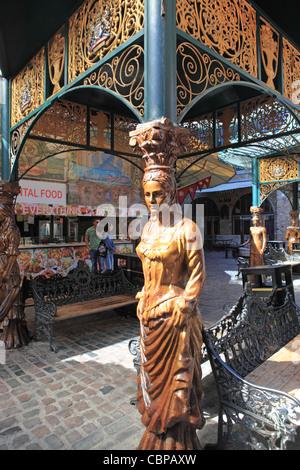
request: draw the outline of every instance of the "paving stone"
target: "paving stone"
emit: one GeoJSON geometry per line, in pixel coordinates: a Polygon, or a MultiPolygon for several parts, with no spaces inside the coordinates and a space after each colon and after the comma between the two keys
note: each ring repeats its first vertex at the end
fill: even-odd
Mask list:
{"type": "Polygon", "coordinates": [[[40,446],[41,445],[37,443],[33,443],[29,445],[26,448],[26,450],[33,450],[31,451],[38,450],[45,450],[40,446]]]}
{"type": "Polygon", "coordinates": [[[16,417],[10,417],[0,422],[0,431],[7,428],[10,428],[17,422],[16,417]]]}
{"type": "Polygon", "coordinates": [[[18,449],[23,448],[23,447],[30,439],[28,435],[26,434],[21,434],[23,435],[19,436],[13,440],[12,444],[12,448],[17,450],[18,449]]]}
{"type": "Polygon", "coordinates": [[[36,438],[40,439],[46,437],[48,434],[49,436],[50,431],[49,427],[45,425],[42,425],[36,428],[31,431],[34,435],[36,438]]]}
{"type": "Polygon", "coordinates": [[[104,434],[102,431],[98,431],[73,444],[72,448],[75,450],[89,450],[98,445],[104,438],[104,434]]]}
{"type": "Polygon", "coordinates": [[[6,382],[9,387],[13,389],[17,389],[16,388],[21,386],[21,384],[18,380],[14,379],[11,379],[6,382]]]}
{"type": "Polygon", "coordinates": [[[1,438],[3,438],[9,436],[18,432],[22,431],[22,429],[18,426],[13,426],[15,427],[11,427],[0,433],[1,438]]]}
{"type": "Polygon", "coordinates": [[[74,428],[79,427],[84,423],[84,419],[82,417],[78,416],[74,417],[68,417],[65,421],[65,425],[69,428],[74,428]]]}
{"type": "Polygon", "coordinates": [[[57,435],[53,434],[51,434],[45,438],[45,443],[53,450],[58,450],[62,449],[64,445],[57,435]]]}
{"type": "Polygon", "coordinates": [[[33,409],[27,412],[22,415],[24,419],[29,419],[40,414],[40,409],[38,408],[34,408],[36,409],[33,409]]]}
{"type": "Polygon", "coordinates": [[[104,395],[105,395],[112,391],[113,389],[114,391],[114,387],[112,386],[105,386],[107,387],[102,387],[104,388],[100,389],[100,392],[104,395]]]}

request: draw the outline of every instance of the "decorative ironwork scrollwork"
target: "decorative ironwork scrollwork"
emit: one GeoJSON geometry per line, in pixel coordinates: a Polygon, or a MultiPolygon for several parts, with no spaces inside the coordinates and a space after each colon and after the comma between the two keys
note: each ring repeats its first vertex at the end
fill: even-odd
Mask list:
{"type": "Polygon", "coordinates": [[[201,42],[252,75],[257,76],[256,32],[256,19],[255,10],[249,3],[244,0],[176,0],[177,12],[177,27],[201,42]]]}
{"type": "Polygon", "coordinates": [[[10,149],[11,153],[11,169],[12,169],[16,159],[17,155],[19,149],[23,139],[28,129],[34,118],[33,116],[23,123],[12,132],[11,139],[11,145],[10,149]]]}
{"type": "Polygon", "coordinates": [[[194,98],[209,88],[230,81],[240,81],[240,76],[234,70],[226,66],[219,61],[212,58],[209,54],[201,52],[196,46],[188,42],[184,42],[179,45],[177,49],[177,79],[178,83],[177,88],[177,114],[179,115],[185,107],[189,105],[194,98]]]}
{"type": "Polygon", "coordinates": [[[43,47],[26,66],[12,81],[11,104],[11,126],[13,126],[41,105],[44,101],[45,75],[44,70],[45,69],[44,64],[45,51],[43,47]]]}
{"type": "MultiPolygon", "coordinates": [[[[300,73],[300,53],[287,39],[283,37],[283,62],[284,84],[284,94],[286,97],[294,102],[293,97],[294,90],[293,85],[295,82],[299,81],[300,73]]],[[[296,104],[300,104],[299,103],[298,99],[296,103],[296,104]]]]}
{"type": "Polygon", "coordinates": [[[284,132],[299,128],[299,125],[289,111],[282,105],[271,97],[266,95],[265,95],[241,102],[241,136],[243,141],[260,138],[269,135],[275,135],[280,132],[284,132]]]}
{"type": "Polygon", "coordinates": [[[259,161],[260,182],[268,182],[284,180],[293,180],[298,179],[299,175],[299,164],[297,160],[289,158],[282,156],[283,157],[278,157],[263,159],[259,161]]]}
{"type": "Polygon", "coordinates": [[[59,30],[48,44],[48,61],[49,75],[51,82],[53,86],[52,95],[56,93],[60,90],[61,86],[61,81],[63,73],[64,68],[65,56],[65,38],[63,34],[62,30],[59,30]]]}
{"type": "Polygon", "coordinates": [[[182,153],[189,153],[197,151],[201,151],[215,148],[214,147],[214,124],[213,113],[209,113],[198,118],[182,122],[183,126],[188,128],[190,132],[190,140],[186,147],[185,151],[182,153]]]}
{"type": "Polygon", "coordinates": [[[278,69],[279,51],[279,35],[272,26],[261,18],[260,36],[261,52],[261,57],[265,72],[267,77],[266,84],[271,88],[275,89],[274,80],[277,74],[278,69]]]}
{"type": "Polygon", "coordinates": [[[286,180],[285,182],[277,182],[262,184],[260,186],[260,204],[274,191],[287,184],[286,180]]]}
{"type": "Polygon", "coordinates": [[[87,141],[86,137],[87,119],[87,107],[76,103],[65,100],[58,100],[44,112],[33,127],[30,133],[30,135],[39,137],[40,136],[62,141],[85,145],[87,141]]]}
{"type": "Polygon", "coordinates": [[[117,93],[128,101],[133,106],[137,109],[142,117],[144,113],[144,83],[143,62],[144,52],[142,47],[138,45],[131,45],[111,60],[102,65],[98,70],[94,72],[84,80],[84,85],[97,85],[111,90],[117,93]]]}
{"type": "Polygon", "coordinates": [[[143,28],[144,18],[144,9],[143,0],[128,0],[124,1],[116,0],[109,0],[105,1],[95,0],[86,0],[72,16],[69,20],[69,83],[77,77],[90,68],[106,55],[118,47],[143,28]]]}

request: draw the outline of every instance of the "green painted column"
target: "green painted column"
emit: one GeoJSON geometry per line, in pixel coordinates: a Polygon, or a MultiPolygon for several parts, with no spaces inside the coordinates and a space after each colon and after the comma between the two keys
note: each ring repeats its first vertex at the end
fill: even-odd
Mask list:
{"type": "Polygon", "coordinates": [[[259,160],[255,157],[252,161],[252,205],[255,206],[260,206],[260,196],[259,175],[259,160]]]}
{"type": "Polygon", "coordinates": [[[9,180],[9,164],[10,160],[9,145],[9,82],[4,78],[0,76],[0,88],[1,86],[0,93],[1,118],[2,140],[2,168],[1,175],[3,180],[9,180]]]}
{"type": "Polygon", "coordinates": [[[299,182],[294,182],[293,185],[293,209],[294,211],[299,210],[299,203],[298,186],[299,182]]]}
{"type": "Polygon", "coordinates": [[[165,117],[176,123],[176,85],[177,81],[176,76],[176,0],[145,0],[145,117],[144,115],[145,122],[165,117]]]}

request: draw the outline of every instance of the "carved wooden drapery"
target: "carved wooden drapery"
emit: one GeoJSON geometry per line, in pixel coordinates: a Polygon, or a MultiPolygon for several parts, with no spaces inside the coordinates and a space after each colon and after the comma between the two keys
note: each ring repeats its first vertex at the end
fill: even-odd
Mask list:
{"type": "Polygon", "coordinates": [[[146,165],[143,182],[145,197],[150,213],[150,219],[143,232],[137,252],[142,261],[145,281],[142,291],[137,294],[139,301],[137,312],[141,327],[141,366],[138,381],[139,387],[137,397],[139,411],[146,429],[139,445],[138,450],[191,450],[202,449],[195,432],[204,425],[200,404],[202,395],[201,372],[201,317],[197,307],[201,291],[205,281],[205,269],[201,242],[196,248],[197,231],[195,224],[191,220],[176,216],[173,212],[173,219],[164,217],[170,208],[176,206],[177,192],[174,167],[182,146],[187,145],[189,138],[189,130],[175,125],[166,119],[141,125],[131,133],[131,146],[140,148],[146,165]],[[155,200],[163,214],[161,220],[154,208],[155,200]]]}
{"type": "Polygon", "coordinates": [[[17,261],[17,257],[19,253],[20,233],[15,220],[14,205],[16,198],[20,191],[20,185],[5,181],[1,181],[0,186],[0,287],[0,339],[4,342],[6,349],[12,349],[24,346],[29,343],[30,338],[26,323],[24,311],[24,307],[21,296],[21,280],[19,266],[17,261]]]}

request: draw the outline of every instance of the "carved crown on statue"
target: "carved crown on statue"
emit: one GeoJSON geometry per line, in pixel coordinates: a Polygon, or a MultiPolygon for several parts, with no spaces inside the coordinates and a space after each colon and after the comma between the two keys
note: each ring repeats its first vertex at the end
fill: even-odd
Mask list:
{"type": "Polygon", "coordinates": [[[295,210],[294,211],[290,211],[289,214],[292,219],[297,219],[299,212],[300,211],[295,210]]]}
{"type": "Polygon", "coordinates": [[[250,207],[250,211],[253,215],[254,216],[258,216],[258,217],[262,214],[263,210],[261,207],[257,206],[252,206],[250,207]]]}
{"type": "Polygon", "coordinates": [[[179,126],[164,118],[163,119],[153,121],[149,123],[138,125],[135,131],[130,132],[130,145],[134,148],[132,149],[140,148],[142,152],[145,165],[145,171],[158,168],[165,169],[171,169],[175,170],[175,164],[178,156],[184,149],[188,145],[190,137],[190,130],[179,126]]]}

